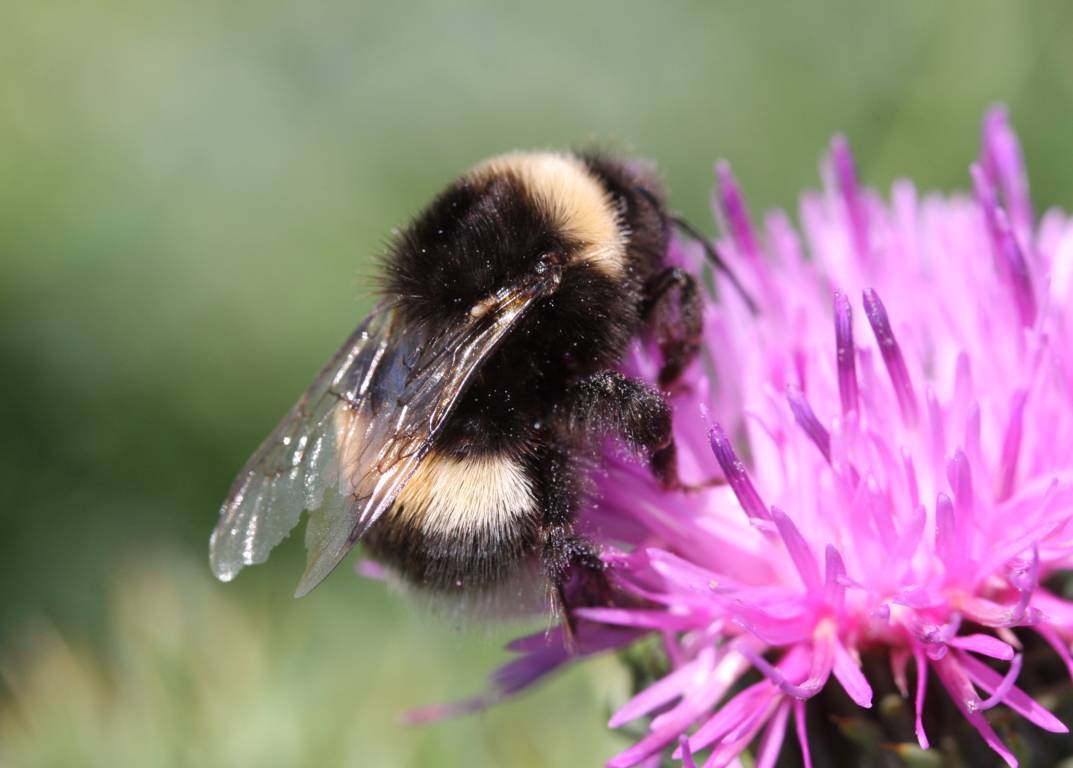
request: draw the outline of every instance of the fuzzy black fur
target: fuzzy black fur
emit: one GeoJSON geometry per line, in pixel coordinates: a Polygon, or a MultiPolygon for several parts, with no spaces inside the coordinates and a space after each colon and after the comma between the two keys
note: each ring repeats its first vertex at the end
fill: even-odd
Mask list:
{"type": "Polygon", "coordinates": [[[620,280],[568,257],[579,246],[556,231],[519,179],[506,172],[476,182],[466,177],[447,188],[398,238],[385,259],[385,294],[397,301],[408,319],[434,328],[458,319],[483,297],[530,274],[543,255],[554,252],[564,255],[566,265],[558,290],[535,307],[479,371],[437,439],[434,450],[448,456],[507,455],[525,462],[542,514],[524,531],[479,531],[453,540],[435,540],[387,515],[371,529],[365,541],[373,554],[418,586],[437,593],[476,588],[491,590],[508,579],[523,561],[541,560],[545,574],[560,587],[579,572],[592,573],[596,561],[586,544],[574,536],[572,525],[584,492],[582,464],[595,449],[597,437],[614,433],[649,457],[670,442],[670,411],[659,391],[614,372],[630,339],[651,329],[655,304],[666,294],[664,260],[669,234],[662,189],[650,172],[612,157],[590,154],[580,158],[614,203],[627,243],[625,274],[620,280]]]}
{"type": "Polygon", "coordinates": [[[435,326],[464,315],[475,302],[532,271],[541,255],[552,252],[565,252],[577,246],[562,236],[529,197],[524,185],[512,174],[504,173],[479,181],[464,177],[446,188],[396,239],[383,259],[384,294],[400,299],[400,306],[410,320],[435,326]]]}

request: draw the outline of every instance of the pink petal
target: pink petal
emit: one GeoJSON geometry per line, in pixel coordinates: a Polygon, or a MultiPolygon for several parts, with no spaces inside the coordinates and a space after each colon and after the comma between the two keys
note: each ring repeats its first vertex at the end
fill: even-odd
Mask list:
{"type": "Polygon", "coordinates": [[[928,749],[930,745],[922,721],[927,682],[927,671],[928,667],[924,652],[919,644],[914,643],[912,647],[917,676],[915,702],[915,732],[921,749],[928,749]]]}
{"type": "Polygon", "coordinates": [[[846,574],[846,569],[840,554],[832,545],[827,545],[825,552],[825,601],[837,615],[842,611],[845,593],[845,586],[841,580],[846,574]]]}
{"type": "Polygon", "coordinates": [[[1007,644],[990,635],[978,634],[954,637],[948,644],[952,646],[1002,660],[1010,661],[1015,654],[1014,649],[1007,644]]]}
{"type": "Polygon", "coordinates": [[[898,647],[891,650],[890,658],[891,670],[892,676],[899,691],[903,697],[908,697],[907,669],[910,653],[907,649],[898,647]]]}
{"type": "Polygon", "coordinates": [[[753,740],[765,723],[769,721],[776,707],[778,697],[774,697],[768,701],[764,707],[758,709],[743,723],[714,748],[704,768],[725,768],[735,761],[753,740]]]}
{"type": "Polygon", "coordinates": [[[936,527],[935,538],[935,547],[936,553],[946,566],[949,579],[959,579],[964,569],[964,537],[962,533],[962,528],[957,518],[957,511],[953,502],[946,494],[941,492],[937,495],[935,511],[936,527]]]}
{"type": "Polygon", "coordinates": [[[807,730],[805,704],[803,700],[793,700],[793,706],[795,722],[795,729],[803,759],[804,768],[812,768],[812,764],[810,751],[810,747],[807,735],[807,730]]]}
{"type": "Polygon", "coordinates": [[[873,693],[871,688],[857,663],[851,656],[841,642],[836,639],[834,643],[834,659],[833,672],[835,676],[850,697],[861,707],[868,708],[872,706],[873,693]]]}
{"type": "Polygon", "coordinates": [[[1040,556],[1038,544],[1032,544],[1032,556],[1027,567],[1011,571],[1009,579],[1011,583],[1019,592],[1018,600],[1013,609],[1010,618],[1010,625],[1020,624],[1029,614],[1029,604],[1039,582],[1040,556]]]}
{"type": "Polygon", "coordinates": [[[1027,389],[1022,388],[1015,390],[1011,398],[1010,413],[1004,437],[1000,462],[998,487],[996,491],[996,500],[1001,502],[1009,497],[1013,491],[1021,446],[1023,430],[1023,419],[1027,395],[1027,389]]]}
{"type": "Polygon", "coordinates": [[[978,203],[983,213],[991,239],[997,267],[1001,278],[1009,287],[1022,324],[1028,328],[1033,324],[1037,309],[1031,278],[1021,247],[1013,231],[1007,214],[998,203],[993,185],[979,165],[973,164],[970,169],[978,203]]]}
{"type": "Polygon", "coordinates": [[[916,396],[905,360],[894,332],[884,304],[874,289],[870,288],[863,292],[863,302],[866,315],[871,326],[880,352],[892,383],[903,419],[907,425],[914,425],[918,419],[918,409],[916,396]]]}
{"type": "MultiPolygon", "coordinates": [[[[1005,693],[1002,700],[1009,707],[1044,730],[1057,733],[1068,733],[1068,727],[1041,705],[1030,697],[1020,688],[1012,686],[1005,693]]],[[[969,656],[963,656],[961,662],[966,672],[977,685],[989,692],[996,691],[1003,680],[1002,676],[982,662],[969,656]]]]}
{"type": "Polygon", "coordinates": [[[1023,655],[1017,654],[1013,658],[1006,674],[995,688],[991,696],[981,702],[979,709],[985,711],[992,708],[1003,701],[1013,687],[1021,670],[1023,655]]]}
{"type": "Polygon", "coordinates": [[[807,678],[798,684],[790,681],[784,671],[772,665],[757,652],[750,647],[742,646],[741,651],[759,671],[769,679],[784,693],[795,698],[804,699],[810,698],[818,693],[826,683],[831,673],[834,661],[834,637],[826,632],[818,632],[812,644],[812,659],[807,678]]]}
{"type": "Polygon", "coordinates": [[[902,447],[902,452],[903,465],[906,483],[909,494],[911,507],[915,509],[922,508],[920,501],[919,488],[915,466],[913,462],[912,457],[906,449],[902,447]]]}
{"type": "Polygon", "coordinates": [[[625,627],[683,631],[694,628],[698,622],[693,614],[677,614],[662,610],[634,609],[591,607],[591,608],[574,608],[573,615],[590,621],[625,627]]]}
{"type": "MultiPolygon", "coordinates": [[[[959,531],[967,531],[974,521],[974,495],[970,463],[965,451],[958,449],[951,460],[947,464],[947,476],[954,493],[954,497],[957,513],[957,525],[959,531]]],[[[961,547],[966,548],[964,540],[961,547]]]]}
{"type": "Polygon", "coordinates": [[[786,388],[787,399],[797,424],[813,443],[829,463],[831,459],[830,434],[817,417],[804,393],[795,384],[788,384],[786,388]]]}
{"type": "Polygon", "coordinates": [[[838,135],[831,140],[830,161],[837,188],[845,205],[850,230],[858,259],[862,262],[866,262],[869,256],[868,220],[862,198],[858,188],[855,165],[848,142],[844,136],[838,135]]]}
{"type": "Polygon", "coordinates": [[[732,173],[729,163],[720,160],[714,167],[718,184],[720,209],[724,216],[733,241],[741,254],[752,260],[758,260],[760,255],[756,243],[751,222],[738,184],[732,173]]]}
{"type": "Polygon", "coordinates": [[[1019,602],[1008,605],[999,604],[987,599],[978,597],[966,597],[961,603],[961,608],[966,618],[988,627],[1033,626],[1039,621],[1039,611],[1030,607],[1023,611],[1019,602]]]}
{"type": "Polygon", "coordinates": [[[920,546],[925,528],[927,517],[926,508],[918,503],[914,508],[913,515],[906,523],[896,546],[891,556],[892,563],[897,569],[897,576],[901,579],[911,564],[912,558],[920,546]]]}
{"type": "Polygon", "coordinates": [[[608,768],[625,768],[635,765],[657,753],[675,740],[705,711],[714,704],[722,694],[723,689],[719,680],[713,677],[692,691],[674,708],[653,721],[650,733],[635,745],[612,757],[607,764],[608,768]]]}
{"type": "Polygon", "coordinates": [[[847,296],[835,291],[834,298],[834,313],[839,390],[843,417],[858,410],[858,384],[855,363],[856,352],[854,345],[852,327],[852,308],[847,296]]]}
{"type": "Polygon", "coordinates": [[[720,581],[716,574],[676,555],[661,549],[650,548],[645,551],[650,561],[653,570],[673,583],[690,590],[701,592],[709,592],[713,585],[718,585],[720,581]]]}
{"type": "Polygon", "coordinates": [[[710,445],[728,483],[733,490],[747,516],[754,521],[771,521],[771,515],[756,489],[743,463],[734,450],[728,437],[719,424],[715,422],[708,431],[710,445]]]}
{"type": "Polygon", "coordinates": [[[777,760],[784,738],[791,706],[790,701],[784,701],[776,710],[774,715],[769,722],[757,750],[755,768],[772,768],[777,760]]]}
{"type": "Polygon", "coordinates": [[[940,462],[946,453],[946,443],[944,425],[944,412],[936,396],[933,386],[929,384],[926,389],[925,393],[926,407],[930,429],[931,457],[934,462],[940,462]]]}
{"type": "Polygon", "coordinates": [[[727,733],[721,740],[716,750],[729,750],[734,754],[740,753],[741,748],[753,738],[770,718],[776,707],[777,703],[785,698],[776,694],[768,696],[761,706],[748,713],[746,717],[727,733]]]}
{"type": "Polygon", "coordinates": [[[1048,591],[1041,588],[1035,591],[1032,603],[1046,618],[1047,624],[1056,628],[1073,629],[1073,602],[1059,597],[1048,591]]]}
{"type": "MultiPolygon", "coordinates": [[[[748,687],[728,701],[705,722],[697,730],[690,738],[691,748],[698,750],[703,749],[720,740],[760,709],[773,694],[772,686],[766,680],[748,687]]],[[[678,757],[677,753],[673,756],[678,757]]]]}
{"type": "Polygon", "coordinates": [[[979,700],[974,691],[971,682],[959,662],[951,653],[941,660],[934,662],[936,673],[958,707],[969,722],[981,735],[989,746],[1012,768],[1017,768],[1019,762],[998,737],[987,721],[979,711],[979,700]]]}
{"type": "Polygon", "coordinates": [[[647,714],[679,696],[689,687],[698,683],[711,673],[715,654],[713,647],[706,647],[699,653],[697,658],[638,693],[613,714],[608,723],[608,727],[617,728],[637,718],[647,714]]]}
{"type": "MultiPolygon", "coordinates": [[[[654,718],[651,723],[649,735],[632,747],[614,756],[608,764],[609,768],[622,768],[632,765],[658,752],[671,743],[719,700],[737,680],[747,667],[745,659],[739,653],[729,652],[716,666],[710,675],[702,682],[687,691],[681,702],[672,709],[654,718]]],[[[704,748],[697,742],[697,733],[691,739],[691,746],[697,749],[704,748]]]]}
{"type": "Polygon", "coordinates": [[[516,638],[505,646],[507,650],[519,653],[530,653],[543,650],[552,647],[563,647],[564,639],[561,627],[557,626],[550,631],[540,631],[516,638]]]}
{"type": "Polygon", "coordinates": [[[1024,237],[1030,237],[1032,232],[1033,213],[1028,188],[1028,182],[1020,146],[1015,133],[1009,125],[1005,108],[998,104],[989,110],[984,122],[981,164],[989,179],[1002,189],[1004,201],[1018,234],[1024,237]]]}
{"type": "Polygon", "coordinates": [[[773,519],[787,549],[807,590],[811,593],[818,592],[821,586],[821,582],[818,565],[808,544],[797,528],[787,515],[779,508],[772,506],[771,513],[773,519]]]}
{"type": "Polygon", "coordinates": [[[696,764],[693,758],[692,752],[689,745],[689,740],[685,735],[679,737],[680,748],[682,755],[681,759],[682,759],[683,768],[697,768],[696,764]]]}
{"type": "Polygon", "coordinates": [[[785,211],[776,209],[768,212],[765,217],[766,238],[775,263],[781,267],[790,268],[800,267],[803,259],[799,237],[785,211]]]}
{"type": "Polygon", "coordinates": [[[748,604],[728,602],[725,607],[731,615],[735,623],[744,628],[768,645],[781,646],[806,641],[815,623],[810,613],[804,612],[794,616],[774,615],[748,604]]]}
{"type": "Polygon", "coordinates": [[[881,541],[885,547],[889,551],[897,544],[897,538],[892,517],[889,499],[884,492],[880,490],[877,479],[869,472],[864,485],[866,504],[870,511],[881,541]]]}

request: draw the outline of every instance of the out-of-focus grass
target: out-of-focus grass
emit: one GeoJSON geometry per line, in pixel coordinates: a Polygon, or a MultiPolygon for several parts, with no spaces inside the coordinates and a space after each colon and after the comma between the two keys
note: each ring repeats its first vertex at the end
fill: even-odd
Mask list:
{"type": "Polygon", "coordinates": [[[403,222],[449,178],[482,157],[507,148],[612,142],[659,161],[677,207],[706,226],[711,161],[731,158],[755,209],[793,202],[800,187],[815,184],[816,158],[833,130],[849,134],[864,178],[881,185],[904,173],[927,187],[964,186],[982,111],[992,100],[1006,100],[1023,139],[1037,201],[1073,207],[1073,51],[1067,40],[1073,9],[1065,3],[907,2],[882,6],[835,0],[804,4],[679,2],[674,4],[437,2],[407,4],[238,2],[15,0],[4,5],[0,35],[0,639],[9,689],[0,691],[0,760],[63,766],[62,754],[113,764],[149,765],[278,763],[302,752],[367,765],[521,764],[590,765],[615,749],[587,673],[480,719],[411,732],[389,725],[397,709],[470,693],[499,656],[490,638],[442,631],[343,570],[303,602],[289,598],[299,568],[293,553],[226,586],[209,583],[204,561],[207,535],[232,474],[368,307],[370,259],[391,227],[403,222]],[[154,570],[120,565],[162,550],[173,554],[154,570]],[[230,702],[229,729],[216,729],[219,702],[230,702]]]}
{"type": "Polygon", "coordinates": [[[467,638],[470,653],[452,629],[400,607],[381,584],[366,583],[349,594],[337,591],[294,607],[243,590],[230,594],[213,587],[200,565],[183,558],[162,557],[116,569],[110,627],[103,648],[94,650],[48,623],[30,624],[14,635],[0,662],[0,675],[10,694],[0,708],[0,764],[14,766],[266,766],[495,765],[528,766],[598,764],[617,746],[611,735],[601,735],[599,725],[611,700],[623,701],[626,676],[612,660],[571,673],[547,689],[484,714],[415,732],[398,721],[402,711],[476,690],[489,665],[503,657],[492,637],[467,638]]]}

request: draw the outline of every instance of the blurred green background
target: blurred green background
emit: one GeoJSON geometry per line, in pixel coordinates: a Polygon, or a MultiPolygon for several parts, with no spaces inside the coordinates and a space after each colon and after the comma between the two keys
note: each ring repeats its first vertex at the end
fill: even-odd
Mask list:
{"type": "Polygon", "coordinates": [[[389,234],[456,173],[485,156],[510,148],[608,143],[654,158],[664,170],[675,206],[706,226],[711,163],[730,158],[755,208],[793,204],[799,189],[815,183],[817,157],[834,130],[849,134],[866,180],[883,186],[902,173],[929,187],[964,187],[984,108],[995,99],[1008,103],[1024,144],[1037,203],[1073,207],[1073,5],[998,2],[806,3],[727,2],[609,3],[353,3],[5,0],[0,25],[0,372],[0,765],[9,766],[485,766],[597,765],[626,743],[603,726],[627,686],[612,659],[564,675],[531,696],[479,716],[415,731],[396,723],[400,710],[472,694],[502,656],[503,630],[457,631],[344,568],[302,602],[289,596],[301,568],[296,545],[229,585],[213,583],[206,564],[207,537],[231,477],[368,307],[370,260],[389,234]]]}

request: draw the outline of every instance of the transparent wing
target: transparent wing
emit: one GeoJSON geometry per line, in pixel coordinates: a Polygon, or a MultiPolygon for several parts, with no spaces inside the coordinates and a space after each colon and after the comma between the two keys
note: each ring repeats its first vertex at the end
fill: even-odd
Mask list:
{"type": "Polygon", "coordinates": [[[210,541],[210,562],[216,577],[228,582],[245,566],[265,561],[271,550],[291,532],[305,510],[310,510],[306,533],[307,567],[296,594],[304,595],[330,573],[370,526],[387,510],[430,449],[434,439],[477,369],[553,280],[542,274],[525,284],[499,292],[452,327],[434,335],[407,321],[389,304],[379,305],[344,344],[293,408],[242,469],[223,504],[210,541]]]}

